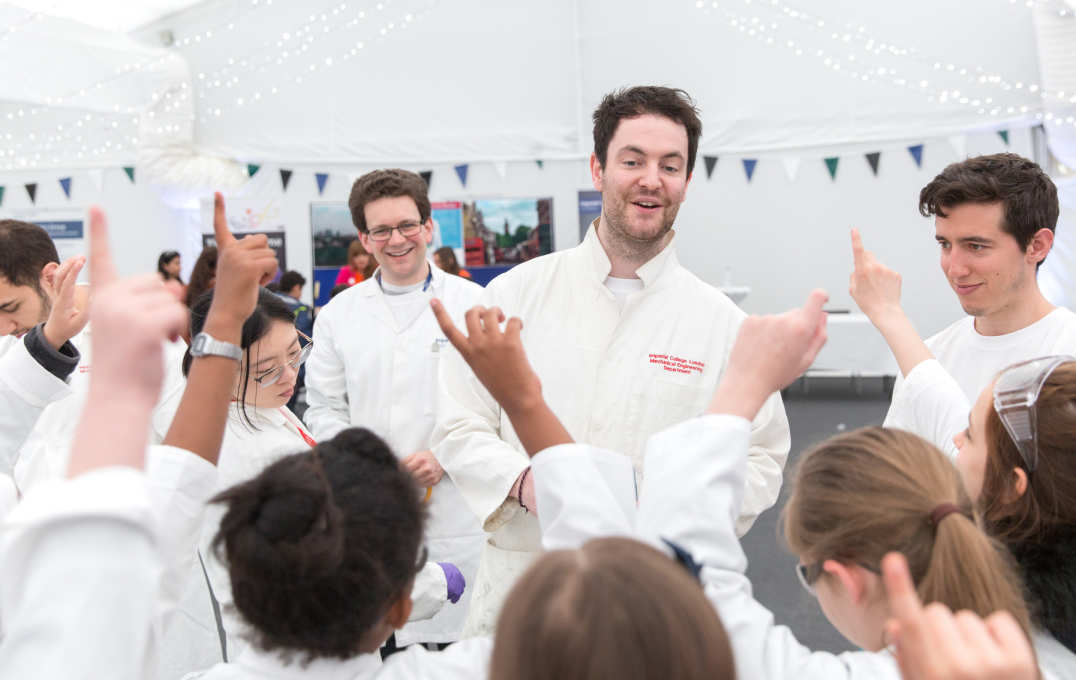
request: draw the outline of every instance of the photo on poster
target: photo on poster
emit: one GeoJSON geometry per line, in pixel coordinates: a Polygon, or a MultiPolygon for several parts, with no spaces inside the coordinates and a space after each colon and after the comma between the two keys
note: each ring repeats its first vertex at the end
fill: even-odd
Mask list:
{"type": "Polygon", "coordinates": [[[347,253],[350,243],[358,238],[358,232],[352,221],[350,210],[344,202],[311,203],[310,215],[313,249],[313,262],[315,267],[332,267],[339,268],[347,264],[347,253]]]}
{"type": "Polygon", "coordinates": [[[499,198],[495,199],[481,199],[463,204],[464,243],[466,266],[491,266],[516,264],[553,251],[552,198],[521,198],[511,199],[499,198]]]}
{"type": "Polygon", "coordinates": [[[592,190],[578,190],[578,197],[579,225],[579,233],[580,243],[585,238],[586,234],[593,222],[601,216],[602,206],[602,196],[600,191],[592,190]]]}
{"type": "MultiPolygon", "coordinates": [[[[287,270],[286,245],[286,236],[284,231],[276,231],[274,232],[245,232],[245,235],[260,233],[266,235],[269,248],[273,250],[278,262],[278,269],[274,281],[279,279],[283,272],[287,270]]],[[[202,234],[202,245],[203,249],[207,247],[217,247],[216,239],[213,234],[202,234]]]]}

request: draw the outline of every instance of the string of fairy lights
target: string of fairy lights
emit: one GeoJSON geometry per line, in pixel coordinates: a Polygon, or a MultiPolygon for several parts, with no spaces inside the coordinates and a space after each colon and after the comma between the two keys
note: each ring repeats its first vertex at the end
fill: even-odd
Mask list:
{"type": "MultiPolygon", "coordinates": [[[[406,32],[439,5],[440,0],[343,0],[303,11],[292,24],[277,28],[258,43],[192,71],[190,83],[174,84],[151,94],[143,105],[114,104],[109,112],[84,105],[89,97],[104,98],[110,87],[122,86],[179,54],[192,63],[222,51],[219,46],[235,39],[237,31],[261,20],[257,13],[274,6],[274,0],[240,0],[231,7],[232,20],[198,28],[176,36],[170,49],[146,51],[84,86],[62,93],[34,93],[29,98],[45,105],[0,104],[0,121],[42,121],[45,125],[22,133],[0,132],[0,168],[11,170],[34,166],[56,166],[73,161],[90,167],[96,160],[121,155],[130,159],[140,143],[139,127],[163,135],[193,124],[206,125],[231,115],[247,115],[252,108],[284,93],[293,93],[312,78],[361,58],[368,47],[406,32]],[[195,117],[176,120],[176,112],[193,109],[195,117]]],[[[821,67],[850,79],[904,89],[940,106],[962,107],[1001,121],[1022,117],[1076,126],[1076,117],[1043,112],[1043,102],[1076,104],[1076,92],[1044,89],[1039,83],[1020,81],[978,66],[936,60],[916,49],[884,38],[864,25],[834,21],[781,0],[693,0],[699,13],[767,46],[817,61],[821,67]]],[[[1060,0],[1008,0],[1014,11],[1053,10],[1061,18],[1076,21],[1076,11],[1060,0]]],[[[48,11],[29,12],[0,29],[0,49],[21,32],[37,27],[48,11]]]]}

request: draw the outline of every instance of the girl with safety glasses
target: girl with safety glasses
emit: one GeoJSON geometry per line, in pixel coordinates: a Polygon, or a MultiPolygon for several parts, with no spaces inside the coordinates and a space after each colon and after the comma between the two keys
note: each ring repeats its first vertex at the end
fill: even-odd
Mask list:
{"type": "Polygon", "coordinates": [[[894,394],[889,422],[929,439],[946,453],[959,471],[988,533],[1011,550],[1024,582],[1034,630],[1033,638],[1042,669],[1063,678],[1076,676],[1076,445],[1076,356],[1040,357],[1008,366],[970,405],[963,391],[930,352],[899,305],[900,276],[870,257],[869,266],[858,267],[853,276],[852,296],[886,339],[905,378],[894,394]]]}

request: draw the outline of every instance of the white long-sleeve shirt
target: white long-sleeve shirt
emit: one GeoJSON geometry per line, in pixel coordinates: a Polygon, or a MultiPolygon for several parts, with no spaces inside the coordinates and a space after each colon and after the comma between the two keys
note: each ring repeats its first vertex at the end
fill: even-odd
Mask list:
{"type": "MultiPolygon", "coordinates": [[[[1044,356],[1062,354],[1076,354],[1076,313],[1059,306],[1033,324],[1011,333],[995,336],[983,336],[975,330],[974,317],[966,316],[924,341],[940,365],[953,379],[963,392],[967,403],[974,404],[982,391],[991,384],[1001,370],[1015,363],[1044,356]]],[[[885,421],[885,426],[919,432],[920,427],[909,423],[907,410],[895,411],[892,405],[885,421]]],[[[905,378],[898,376],[894,389],[894,404],[896,394],[905,378]]]]}
{"type": "MultiPolygon", "coordinates": [[[[486,289],[481,304],[500,307],[508,317],[517,316],[523,320],[522,338],[530,362],[542,382],[543,396],[574,439],[629,455],[641,480],[644,473],[643,452],[647,436],[706,410],[745,314],[721,292],[681,267],[671,244],[636,271],[644,286],[621,301],[604,283],[612,266],[592,227],[580,246],[523,263],[492,281],[486,289]]],[[[485,546],[466,634],[489,634],[504,595],[540,548],[538,522],[506,496],[529,462],[505,414],[473,375],[456,351],[450,349],[442,359],[441,397],[433,440],[436,455],[488,532],[494,532],[485,546]]],[[[752,425],[745,501],[738,528],[744,534],[758,514],[775,504],[790,443],[788,425],[779,394],[772,395],[752,425]]]]}

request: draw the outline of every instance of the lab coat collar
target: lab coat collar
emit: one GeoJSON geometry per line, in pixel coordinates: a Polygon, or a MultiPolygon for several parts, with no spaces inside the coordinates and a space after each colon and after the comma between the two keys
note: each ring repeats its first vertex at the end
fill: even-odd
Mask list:
{"type": "MultiPolygon", "coordinates": [[[[644,288],[649,288],[659,281],[664,273],[674,271],[680,265],[671,240],[664,249],[636,270],[636,274],[643,282],[644,288]]],[[[587,232],[580,247],[586,254],[593,266],[593,271],[599,283],[603,284],[611,271],[611,262],[597,235],[597,226],[599,218],[595,218],[587,232]]]]}
{"type": "MultiPolygon", "coordinates": [[[[427,257],[426,261],[429,268],[428,273],[432,273],[431,283],[428,290],[432,291],[436,290],[439,293],[442,289],[447,275],[437,267],[427,257]]],[[[371,297],[384,293],[377,281],[377,274],[380,270],[380,266],[371,276],[368,280],[371,284],[360,287],[361,294],[365,297],[371,297]]]]}
{"type": "Polygon", "coordinates": [[[308,664],[302,664],[303,655],[299,653],[295,654],[291,662],[286,662],[276,653],[263,651],[249,646],[236,660],[237,665],[252,670],[252,677],[261,677],[283,679],[294,679],[317,678],[321,680],[356,680],[367,677],[373,677],[381,665],[380,654],[363,654],[348,660],[328,659],[321,658],[313,660],[308,664]]]}
{"type": "MultiPolygon", "coordinates": [[[[402,325],[398,324],[385,298],[385,294],[376,278],[376,272],[371,278],[357,285],[360,294],[367,298],[381,297],[370,305],[374,317],[397,333],[404,331],[414,323],[415,318],[402,325]]],[[[426,292],[430,296],[439,298],[443,296],[444,285],[447,275],[437,267],[427,258],[428,273],[431,277],[430,285],[426,292]]]]}

